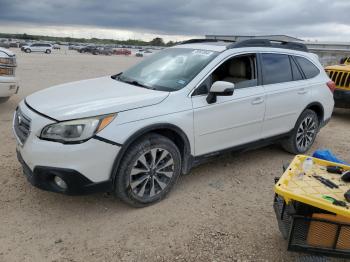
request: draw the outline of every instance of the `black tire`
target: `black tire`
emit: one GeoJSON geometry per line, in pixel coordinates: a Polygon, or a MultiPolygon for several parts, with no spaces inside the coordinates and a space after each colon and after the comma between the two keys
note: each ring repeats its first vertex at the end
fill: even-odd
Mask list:
{"type": "Polygon", "coordinates": [[[0,104],[4,103],[8,101],[10,97],[0,97],[0,104]]]}
{"type": "Polygon", "coordinates": [[[160,135],[151,133],[134,142],[127,150],[122,160],[115,179],[115,190],[116,196],[124,202],[135,207],[144,207],[155,203],[163,199],[170,191],[176,182],[181,172],[181,155],[178,148],[172,141],[165,137],[160,135]],[[146,161],[149,171],[144,170],[147,168],[140,159],[146,161]],[[170,179],[168,176],[160,173],[173,173],[170,179]],[[159,174],[157,170],[164,170],[167,168],[171,168],[166,171],[160,171],[159,174]],[[152,152],[156,151],[154,161],[152,152]],[[134,170],[141,170],[135,173],[134,170]],[[162,158],[164,152],[166,156],[162,158]],[[174,164],[168,165],[169,162],[174,164]],[[144,195],[141,198],[140,194],[144,195]],[[131,174],[132,170],[134,175],[131,174]],[[143,182],[139,183],[142,179],[143,182]],[[158,169],[157,167],[162,167],[158,169]]]}
{"type": "Polygon", "coordinates": [[[282,147],[288,152],[295,154],[302,154],[309,150],[314,142],[316,137],[319,130],[319,120],[317,114],[313,110],[307,109],[300,115],[298,119],[290,137],[282,142],[282,147]]]}
{"type": "Polygon", "coordinates": [[[48,54],[52,53],[51,52],[50,48],[49,50],[48,48],[45,53],[48,54]]]}
{"type": "Polygon", "coordinates": [[[26,53],[31,53],[31,49],[28,48],[26,49],[25,50],[26,53]]]}

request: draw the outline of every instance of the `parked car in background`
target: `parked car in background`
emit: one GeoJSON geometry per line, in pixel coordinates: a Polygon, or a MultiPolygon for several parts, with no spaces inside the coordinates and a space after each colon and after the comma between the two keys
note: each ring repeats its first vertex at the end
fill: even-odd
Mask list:
{"type": "Polygon", "coordinates": [[[51,44],[43,43],[32,43],[34,44],[26,45],[21,47],[21,50],[27,53],[36,52],[43,52],[49,54],[52,52],[52,48],[53,49],[51,44]]]}
{"type": "Polygon", "coordinates": [[[10,42],[9,45],[10,48],[18,48],[19,47],[19,43],[17,42],[10,42]]]}
{"type": "Polygon", "coordinates": [[[18,92],[18,86],[15,75],[16,65],[17,67],[16,61],[16,57],[14,53],[7,49],[1,48],[0,49],[0,103],[3,103],[7,101],[10,97],[12,95],[18,92]]]}
{"type": "Polygon", "coordinates": [[[19,49],[20,47],[23,52],[22,47],[24,46],[28,46],[32,43],[22,42],[19,44],[19,49]]]}
{"type": "Polygon", "coordinates": [[[60,50],[61,48],[59,44],[55,44],[52,46],[53,48],[54,49],[60,50]]]}
{"type": "Polygon", "coordinates": [[[10,49],[10,43],[8,42],[0,42],[0,47],[8,49],[9,47],[10,49]]]}
{"type": "Polygon", "coordinates": [[[152,54],[152,51],[148,50],[138,50],[140,51],[136,52],[135,56],[138,57],[142,57],[147,56],[152,54]]]}
{"type": "Polygon", "coordinates": [[[117,49],[113,51],[115,52],[112,52],[116,55],[131,55],[131,51],[129,49],[123,48],[121,49],[117,49]]]}
{"type": "Polygon", "coordinates": [[[81,48],[77,50],[79,53],[91,53],[95,51],[96,51],[97,47],[98,46],[91,45],[90,46],[86,46],[81,48]]]}
{"type": "Polygon", "coordinates": [[[340,108],[350,108],[350,58],[348,57],[347,57],[342,59],[342,64],[338,65],[334,65],[325,67],[325,69],[330,78],[335,82],[336,87],[334,93],[334,95],[335,107],[340,108]]]}
{"type": "Polygon", "coordinates": [[[92,51],[92,54],[97,55],[112,55],[113,53],[113,49],[109,47],[97,47],[96,49],[92,51]]]}

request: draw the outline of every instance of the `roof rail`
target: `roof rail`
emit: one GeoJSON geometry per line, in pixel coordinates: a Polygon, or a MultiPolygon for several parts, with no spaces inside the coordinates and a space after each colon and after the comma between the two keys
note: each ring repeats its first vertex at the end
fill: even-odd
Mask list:
{"type": "Polygon", "coordinates": [[[191,40],[186,40],[179,43],[178,44],[178,45],[187,44],[201,43],[210,42],[235,42],[233,41],[217,39],[189,39],[191,40]]]}
{"type": "Polygon", "coordinates": [[[248,47],[265,47],[282,48],[295,50],[300,51],[309,52],[308,49],[305,44],[296,42],[279,41],[266,39],[249,39],[247,40],[246,40],[235,42],[227,46],[227,49],[237,48],[248,47]]]}

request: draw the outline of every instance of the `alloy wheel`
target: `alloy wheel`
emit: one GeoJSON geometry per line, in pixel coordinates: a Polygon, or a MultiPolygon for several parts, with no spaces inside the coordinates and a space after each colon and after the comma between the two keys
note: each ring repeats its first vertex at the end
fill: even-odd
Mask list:
{"type": "Polygon", "coordinates": [[[130,173],[129,180],[130,186],[133,193],[137,197],[145,199],[151,198],[160,193],[167,187],[171,180],[174,174],[174,161],[173,157],[167,150],[160,148],[152,148],[147,151],[137,158],[130,173]]]}
{"type": "Polygon", "coordinates": [[[311,117],[306,117],[301,123],[299,127],[298,128],[296,136],[296,144],[299,151],[303,152],[307,151],[312,144],[316,135],[317,129],[317,125],[313,118],[311,117]]]}

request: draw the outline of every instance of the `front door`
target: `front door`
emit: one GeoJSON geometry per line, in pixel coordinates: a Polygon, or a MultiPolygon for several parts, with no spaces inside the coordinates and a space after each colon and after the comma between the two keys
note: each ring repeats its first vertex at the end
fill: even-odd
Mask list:
{"type": "Polygon", "coordinates": [[[263,86],[258,85],[258,76],[256,68],[256,54],[251,54],[230,58],[223,63],[198,87],[199,93],[197,90],[193,93],[192,98],[194,113],[194,126],[195,152],[196,156],[205,154],[225,149],[255,141],[260,139],[265,110],[265,98],[263,86]],[[208,104],[206,100],[207,94],[204,90],[208,90],[211,84],[216,81],[227,81],[235,84],[235,89],[232,96],[218,96],[216,102],[212,104],[208,104]]]}

